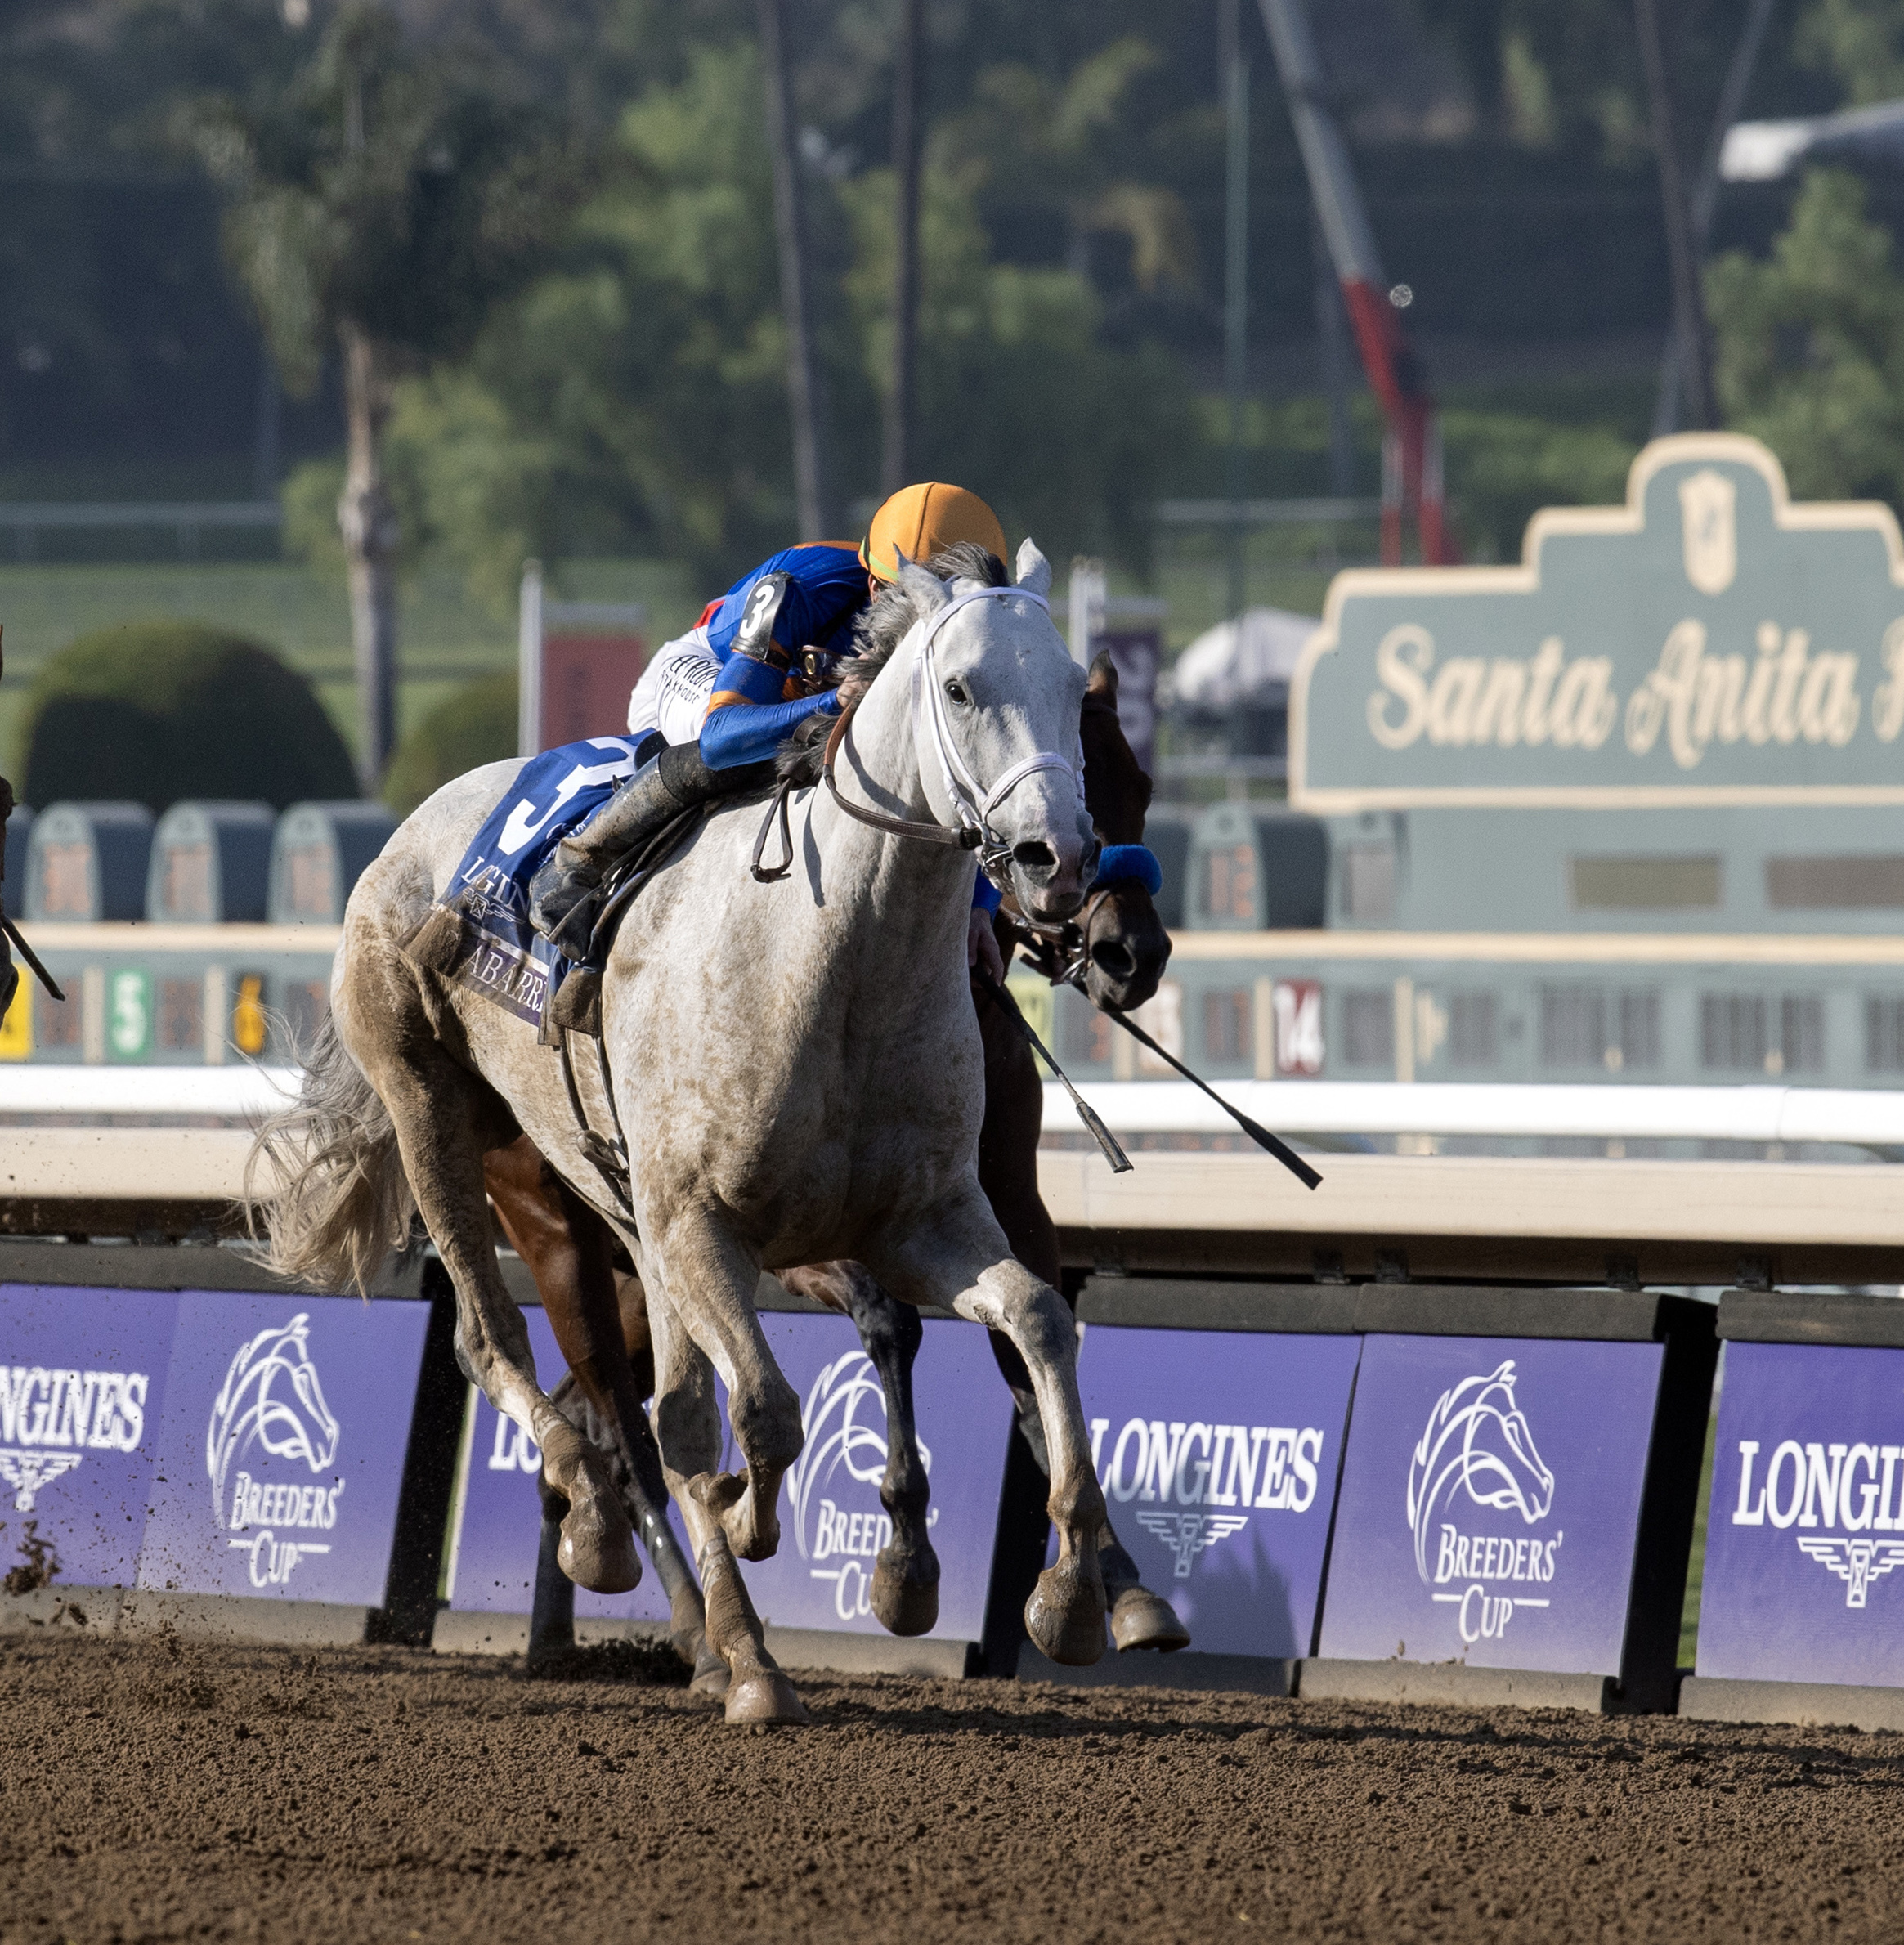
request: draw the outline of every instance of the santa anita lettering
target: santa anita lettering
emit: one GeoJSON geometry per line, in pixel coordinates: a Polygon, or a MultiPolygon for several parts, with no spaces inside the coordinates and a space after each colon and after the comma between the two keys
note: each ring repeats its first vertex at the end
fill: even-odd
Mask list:
{"type": "Polygon", "coordinates": [[[1520,565],[1345,570],[1332,581],[1323,621],[1291,676],[1289,785],[1293,807],[1326,816],[1427,805],[1645,808],[1670,803],[1904,804],[1897,749],[1904,732],[1904,536],[1891,509],[1878,504],[1793,504],[1776,456],[1758,442],[1734,434],[1693,434],[1654,441],[1633,463],[1624,506],[1544,509],[1530,524],[1520,565]]]}
{"type": "MultiPolygon", "coordinates": [[[[1596,751],[1621,726],[1625,749],[1643,758],[1663,742],[1681,770],[1696,769],[1710,745],[1788,746],[1800,742],[1841,749],[1852,741],[1862,715],[1857,655],[1814,648],[1806,630],[1762,621],[1752,654],[1714,650],[1704,623],[1687,617],[1670,630],[1654,667],[1623,703],[1613,684],[1613,659],[1597,655],[1568,658],[1561,638],[1550,635],[1530,657],[1440,657],[1431,631],[1413,622],[1391,628],[1376,648],[1378,687],[1366,699],[1368,731],[1384,750],[1400,752],[1420,742],[1445,748],[1539,746],[1596,751]]],[[[1870,724],[1879,742],[1893,742],[1904,726],[1904,621],[1887,630],[1879,652],[1884,676],[1874,692],[1870,724]]]]}

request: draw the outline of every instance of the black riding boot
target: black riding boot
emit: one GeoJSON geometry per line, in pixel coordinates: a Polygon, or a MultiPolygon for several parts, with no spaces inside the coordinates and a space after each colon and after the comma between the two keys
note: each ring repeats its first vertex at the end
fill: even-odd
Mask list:
{"type": "Polygon", "coordinates": [[[706,766],[695,744],[668,746],[634,773],[589,823],[561,841],[531,881],[531,923],[566,957],[578,963],[586,961],[601,911],[603,886],[609,874],[686,810],[708,800],[747,790],[772,779],[772,761],[717,771],[706,766]]]}

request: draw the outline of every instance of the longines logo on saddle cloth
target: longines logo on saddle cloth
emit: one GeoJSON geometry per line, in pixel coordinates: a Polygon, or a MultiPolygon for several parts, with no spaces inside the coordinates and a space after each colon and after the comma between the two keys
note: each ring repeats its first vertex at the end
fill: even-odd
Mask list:
{"type": "Polygon", "coordinates": [[[595,816],[635,769],[635,738],[604,736],[563,746],[531,759],[477,831],[432,912],[446,912],[462,920],[461,936],[447,971],[461,984],[533,1024],[540,1023],[547,1002],[568,965],[534,929],[530,919],[529,883],[558,843],[595,816]]]}

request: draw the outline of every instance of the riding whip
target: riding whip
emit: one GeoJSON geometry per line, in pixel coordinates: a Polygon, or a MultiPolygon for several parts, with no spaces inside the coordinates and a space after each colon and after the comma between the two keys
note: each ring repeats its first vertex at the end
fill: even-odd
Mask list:
{"type": "Polygon", "coordinates": [[[1284,1141],[1225,1100],[1215,1089],[1163,1048],[1152,1036],[1123,1014],[1106,1008],[1110,1018],[1223,1109],[1252,1139],[1274,1157],[1312,1191],[1320,1185],[1323,1177],[1284,1141]]]}
{"type": "Polygon", "coordinates": [[[0,908],[0,927],[17,949],[26,964],[56,1002],[64,1004],[66,997],[34,952],[11,919],[0,908]]]}
{"type": "Polygon", "coordinates": [[[1081,1119],[1095,1141],[1114,1174],[1131,1171],[1133,1164],[1101,1118],[1078,1092],[1024,1016],[1010,993],[984,966],[975,966],[973,973],[989,997],[997,1004],[1064,1088],[1081,1119]]]}

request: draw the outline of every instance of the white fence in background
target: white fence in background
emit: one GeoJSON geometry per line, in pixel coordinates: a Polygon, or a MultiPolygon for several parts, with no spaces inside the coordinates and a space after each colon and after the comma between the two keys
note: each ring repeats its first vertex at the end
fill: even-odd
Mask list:
{"type": "MultiPolygon", "coordinates": [[[[1733,1087],[1240,1081],[1216,1083],[1223,1097],[1265,1125],[1289,1136],[1427,1135],[1506,1138],[1665,1139],[1904,1148],[1904,1092],[1749,1085],[1733,1087]]],[[[246,1120],[282,1104],[298,1088],[300,1070],[289,1067],[56,1066],[0,1065],[0,1117],[69,1115],[246,1120]]],[[[1080,1090],[1113,1130],[1127,1134],[1210,1134],[1236,1132],[1219,1108],[1186,1082],[1085,1082],[1080,1090]]],[[[1052,1083],[1046,1087],[1045,1126],[1048,1131],[1082,1129],[1063,1091],[1052,1083]]]]}

